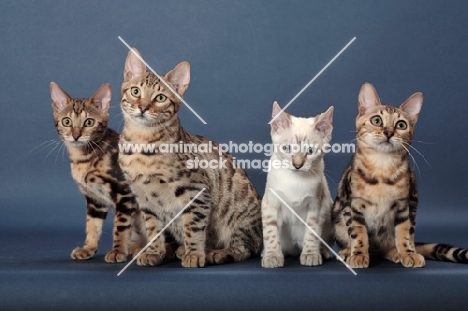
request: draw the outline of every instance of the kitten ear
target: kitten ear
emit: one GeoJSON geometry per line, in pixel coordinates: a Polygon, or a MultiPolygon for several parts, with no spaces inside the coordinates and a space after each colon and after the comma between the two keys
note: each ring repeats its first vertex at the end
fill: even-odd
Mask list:
{"type": "Polygon", "coordinates": [[[144,63],[141,59],[141,55],[137,49],[133,47],[128,53],[125,64],[124,75],[124,81],[127,81],[135,77],[144,75],[146,72],[146,67],[144,63]]]}
{"type": "Polygon", "coordinates": [[[185,61],[184,61],[180,63],[173,69],[166,74],[165,78],[175,86],[175,91],[181,96],[184,94],[188,87],[190,80],[190,66],[189,62],[185,61]]]}
{"type": "Polygon", "coordinates": [[[291,122],[290,119],[290,115],[282,110],[278,103],[276,101],[273,103],[272,116],[274,120],[271,124],[272,129],[276,132],[279,133],[289,128],[291,122]]]}
{"type": "Polygon", "coordinates": [[[111,85],[107,83],[106,83],[101,86],[91,98],[91,102],[95,108],[104,113],[105,113],[109,110],[110,106],[111,96],[111,85]]]}
{"type": "Polygon", "coordinates": [[[333,129],[333,124],[332,126],[333,121],[333,117],[334,107],[332,106],[328,108],[328,110],[320,115],[318,121],[315,125],[315,128],[324,138],[329,136],[331,133],[333,129]]]}
{"type": "Polygon", "coordinates": [[[362,115],[367,113],[368,111],[376,106],[380,105],[380,100],[376,91],[372,84],[368,83],[364,83],[361,88],[359,94],[358,98],[359,104],[359,114],[362,115]]]}
{"type": "Polygon", "coordinates": [[[411,122],[414,124],[417,122],[418,116],[422,107],[423,99],[423,95],[421,92],[417,92],[409,97],[400,107],[400,109],[407,113],[409,117],[411,122]]]}
{"type": "Polygon", "coordinates": [[[61,89],[55,82],[50,82],[50,87],[52,103],[53,110],[56,112],[60,112],[68,105],[68,101],[71,97],[61,89]]]}

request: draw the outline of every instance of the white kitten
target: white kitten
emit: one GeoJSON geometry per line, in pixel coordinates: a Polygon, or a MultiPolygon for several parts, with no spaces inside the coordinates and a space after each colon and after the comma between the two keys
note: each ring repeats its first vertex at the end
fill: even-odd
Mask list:
{"type": "Polygon", "coordinates": [[[284,254],[296,256],[300,254],[300,261],[302,265],[315,266],[322,264],[322,254],[326,260],[331,257],[328,249],[321,245],[320,241],[275,195],[270,189],[274,190],[308,225],[328,243],[332,241],[331,209],[332,201],[324,173],[324,164],[322,147],[330,142],[332,129],[333,106],[319,116],[308,118],[299,118],[282,111],[280,107],[276,101],[273,106],[273,118],[280,114],[271,124],[271,135],[275,150],[270,160],[270,170],[268,174],[265,192],[262,203],[262,214],[264,247],[262,263],[262,267],[271,268],[284,266],[284,254]]]}

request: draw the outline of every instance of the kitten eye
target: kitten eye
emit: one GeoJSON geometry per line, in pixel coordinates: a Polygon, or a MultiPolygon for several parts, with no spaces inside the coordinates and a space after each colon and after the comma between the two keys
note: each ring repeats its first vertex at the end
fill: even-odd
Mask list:
{"type": "Polygon", "coordinates": [[[401,120],[397,122],[395,126],[396,128],[396,129],[400,130],[404,130],[407,129],[407,123],[404,121],[401,120]]]}
{"type": "Polygon", "coordinates": [[[307,150],[307,154],[310,155],[312,155],[314,152],[314,148],[313,147],[309,147],[307,150]]]}
{"type": "Polygon", "coordinates": [[[141,95],[141,90],[137,87],[132,87],[131,90],[131,94],[135,97],[140,97],[141,95]]]}
{"type": "Polygon", "coordinates": [[[380,116],[375,116],[370,119],[372,125],[379,127],[382,126],[383,121],[382,120],[380,116]]]}
{"type": "Polygon", "coordinates": [[[95,121],[94,119],[89,118],[87,119],[86,119],[84,123],[84,127],[92,127],[94,125],[95,121]]]}
{"type": "Polygon", "coordinates": [[[282,145],[281,149],[282,149],[283,152],[289,153],[290,151],[290,145],[282,145]]]}
{"type": "Polygon", "coordinates": [[[156,101],[160,103],[164,102],[167,98],[166,96],[162,94],[158,94],[156,97],[156,101]]]}
{"type": "Polygon", "coordinates": [[[62,121],[62,125],[65,127],[71,127],[72,125],[72,120],[70,118],[66,117],[67,118],[63,118],[62,121]]]}

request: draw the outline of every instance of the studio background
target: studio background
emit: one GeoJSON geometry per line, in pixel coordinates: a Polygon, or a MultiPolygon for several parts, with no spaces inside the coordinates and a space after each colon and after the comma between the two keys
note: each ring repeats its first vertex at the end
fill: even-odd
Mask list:
{"type": "MultiPolygon", "coordinates": [[[[58,258],[65,264],[73,247],[82,243],[85,220],[84,199],[71,177],[67,153],[58,147],[53,150],[46,142],[58,138],[53,123],[49,84],[52,80],[73,97],[89,97],[105,82],[111,83],[113,90],[110,126],[119,131],[123,128],[119,101],[125,58],[129,50],[118,40],[119,35],[130,45],[138,48],[147,63],[158,72],[164,74],[185,59],[191,63],[191,81],[184,100],[208,123],[203,124],[183,105],[178,114],[185,129],[218,142],[255,143],[270,143],[270,121],[272,104],[276,99],[283,108],[352,38],[357,38],[286,111],[296,116],[314,116],[331,106],[335,106],[333,143],[350,143],[354,138],[358,91],[364,82],[372,82],[384,104],[399,105],[415,92],[424,92],[424,103],[416,128],[413,156],[419,168],[414,165],[419,186],[420,207],[418,213],[418,225],[427,237],[436,238],[450,229],[452,240],[439,242],[463,241],[467,223],[466,198],[468,172],[466,157],[468,135],[466,121],[468,106],[466,100],[468,59],[468,3],[457,1],[223,1],[200,0],[196,1],[80,1],[72,2],[44,1],[13,1],[0,4],[1,112],[0,116],[1,162],[0,213],[1,255],[7,264],[33,255],[35,249],[42,251],[40,242],[32,244],[30,238],[45,232],[50,235],[51,260],[58,258]],[[60,236],[74,233],[72,245],[60,245],[60,236]],[[9,240],[17,233],[24,239],[14,246],[9,240]]],[[[348,154],[329,154],[324,158],[331,192],[335,196],[340,176],[352,156],[348,154]]],[[[267,174],[260,170],[248,170],[249,177],[262,196],[267,174]]],[[[111,222],[107,221],[103,239],[111,239],[111,222]]],[[[237,154],[238,158],[268,158],[264,156],[237,154]]],[[[73,263],[74,270],[85,267],[73,263]]],[[[18,289],[26,285],[17,282],[18,289]]],[[[9,268],[22,270],[24,266],[9,268]]]]}

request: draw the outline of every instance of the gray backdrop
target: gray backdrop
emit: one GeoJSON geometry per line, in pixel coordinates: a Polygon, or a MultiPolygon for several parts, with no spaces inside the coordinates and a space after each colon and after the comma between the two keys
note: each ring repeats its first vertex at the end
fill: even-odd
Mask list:
{"type": "MultiPolygon", "coordinates": [[[[102,83],[109,82],[113,88],[111,126],[120,131],[123,123],[118,101],[127,48],[118,40],[119,36],[138,48],[148,63],[158,72],[165,73],[182,60],[191,61],[191,83],[184,99],[209,123],[205,126],[185,107],[181,107],[180,116],[185,129],[219,142],[269,142],[269,124],[272,102],[277,99],[283,107],[340,50],[355,36],[355,42],[286,110],[296,116],[312,116],[324,111],[331,105],[335,106],[333,142],[348,143],[354,138],[354,122],[357,110],[357,95],[361,84],[367,81],[373,83],[384,103],[398,105],[416,91],[424,92],[424,104],[417,127],[414,146],[426,157],[430,167],[416,151],[411,151],[419,166],[420,210],[418,217],[423,224],[441,220],[449,224],[466,219],[465,200],[468,171],[466,164],[466,91],[468,4],[460,1],[202,1],[102,1],[96,2],[18,1],[0,4],[1,115],[0,126],[2,148],[0,165],[2,182],[0,189],[1,205],[0,230],[23,227],[38,228],[73,227],[82,228],[84,224],[84,201],[71,177],[66,153],[50,147],[33,149],[50,139],[58,139],[53,124],[49,85],[53,80],[74,97],[91,96],[102,83]]],[[[351,155],[329,154],[325,159],[332,195],[336,194],[337,182],[351,155]]],[[[266,174],[258,170],[248,170],[249,175],[259,192],[263,195],[266,174]]]]}

